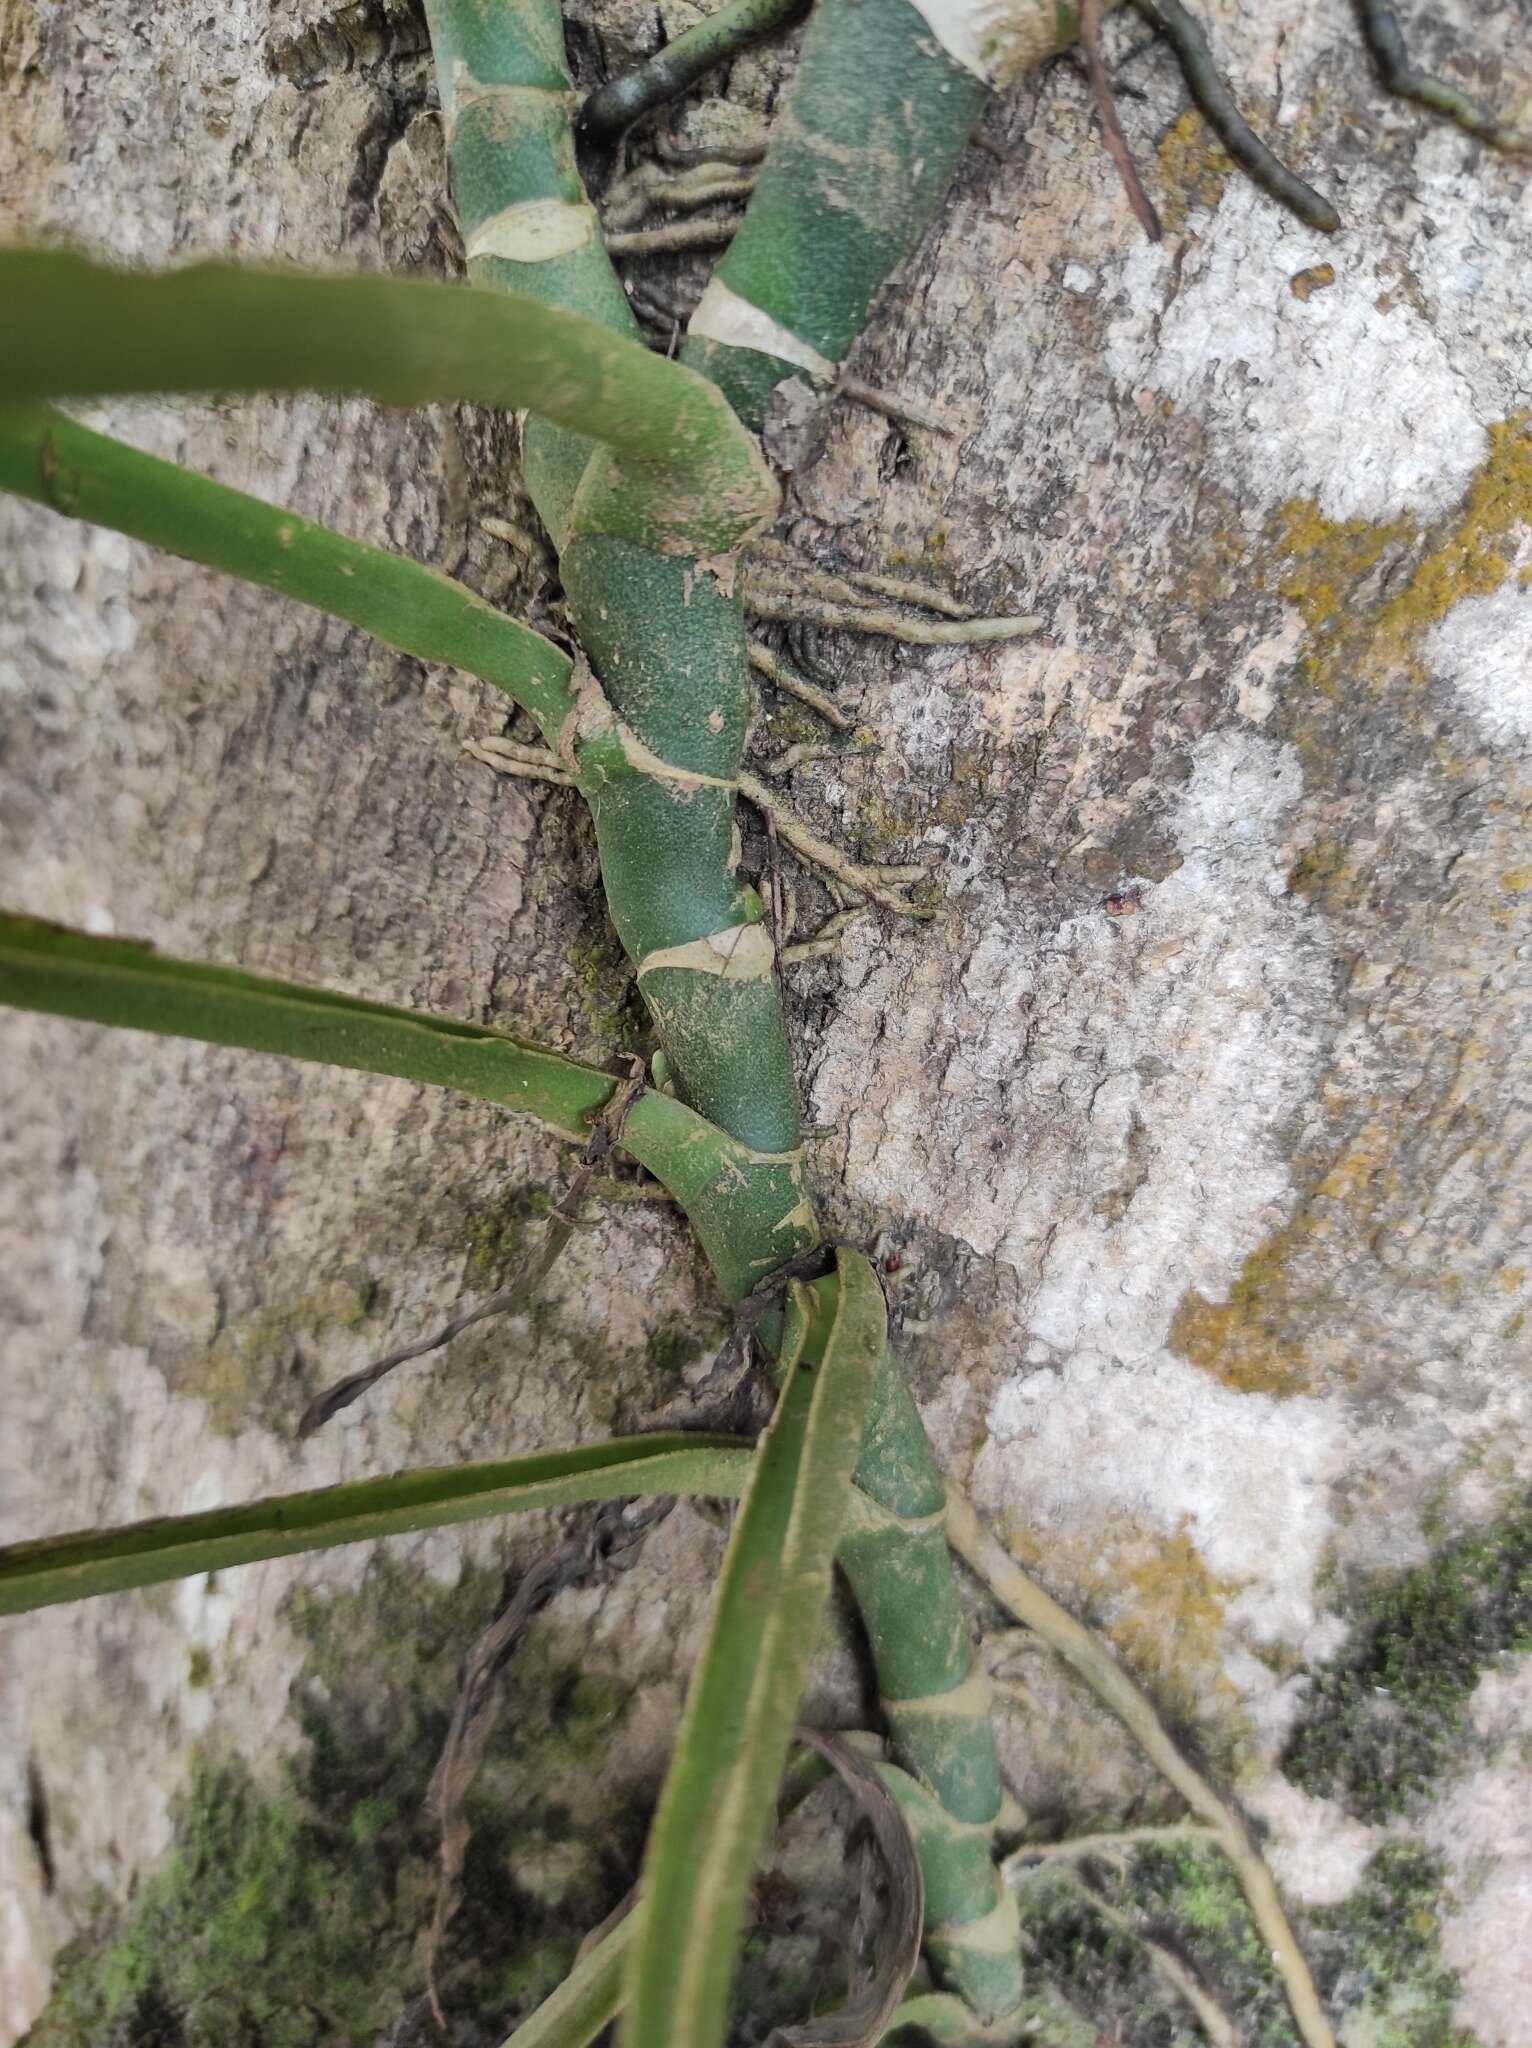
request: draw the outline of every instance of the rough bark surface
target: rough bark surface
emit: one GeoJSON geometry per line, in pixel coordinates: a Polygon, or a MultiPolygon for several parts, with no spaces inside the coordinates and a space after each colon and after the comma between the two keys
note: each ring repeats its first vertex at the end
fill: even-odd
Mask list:
{"type": "MultiPolygon", "coordinates": [[[[1266,1826],[1277,1875],[1301,1907],[1340,1912],[1387,1848],[1419,1852],[1455,2018],[1485,2048],[1525,2042],[1525,1958],[1532,1946],[1529,1238],[1532,736],[1532,233],[1525,170],[1381,97],[1340,0],[1217,0],[1213,42],[1254,121],[1339,203],[1347,226],[1326,242],[1242,182],[1208,138],[1164,49],[1116,22],[1122,118],[1170,232],[1143,243],[1067,63],[996,107],[936,230],[885,301],[853,371],[955,422],[948,437],[843,405],[798,491],[793,537],[828,562],[913,565],[976,603],[1043,614],[1038,640],[969,652],[819,643],[882,755],[799,769],[793,799],[860,853],[944,852],[949,911],[934,927],[868,921],[789,984],[825,1185],[848,1231],[881,1240],[927,1415],[949,1462],[1054,1592],[1096,1621],[1266,1826]],[[1444,1633],[1413,1693],[1394,1649],[1444,1633]]],[[[513,1251],[526,1191],[557,1184],[558,1150],[510,1117],[388,1083],[11,1017],[0,1022],[0,1290],[6,1330],[2,1518],[16,1536],[589,1434],[654,1412],[719,1329],[703,1273],[664,1210],[619,1210],[564,1260],[538,1313],[480,1333],[298,1447],[291,1427],[310,1392],[438,1317],[513,1251]]],[[[6,901],[41,915],[608,1051],[634,1024],[575,799],[497,780],[460,743],[504,724],[487,689],[374,648],[359,634],[29,508],[4,507],[0,833],[6,901]]],[[[238,0],[217,9],[3,1],[5,227],[152,262],[211,254],[446,268],[456,260],[420,20],[390,1],[238,0]]],[[[344,1660],[370,1558],[356,1551],[8,1623],[0,1666],[0,2041],[19,2037],[46,2001],[54,1955],[163,1857],[197,1745],[270,1771],[306,1739],[292,1713],[327,1602],[344,1660]]],[[[159,452],[444,567],[525,614],[537,592],[481,518],[506,510],[510,431],[485,416],[304,405],[121,409],[112,424],[159,452]]],[[[621,1580],[574,1596],[546,1626],[616,1684],[603,1726],[620,1783],[648,1786],[664,1754],[719,1540],[705,1517],[679,1510],[621,1580]]],[[[1026,1807],[1086,1827],[1158,1810],[1138,1761],[1034,1650],[1007,1757],[1026,1807]]],[[[1532,101],[1524,8],[1454,3],[1412,24],[1417,50],[1523,115],[1532,101]]],[[[392,1553],[420,1600],[536,1542],[524,1531],[424,1539],[392,1553]]],[[[617,55],[653,41],[649,11],[605,9],[580,33],[617,55]]],[[[578,1828],[602,1814],[589,1757],[568,1792],[578,1828]]],[[[734,89],[763,107],[773,65],[751,59],[734,89]]]]}

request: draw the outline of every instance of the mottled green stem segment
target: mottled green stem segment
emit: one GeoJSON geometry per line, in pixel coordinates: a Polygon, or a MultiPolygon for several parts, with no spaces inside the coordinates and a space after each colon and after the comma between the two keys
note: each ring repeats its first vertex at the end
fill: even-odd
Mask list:
{"type": "Polygon", "coordinates": [[[795,375],[828,386],[863,328],[877,292],[917,244],[949,186],[992,83],[1003,83],[1072,41],[1078,28],[1076,11],[1053,0],[1014,0],[1008,9],[983,9],[964,0],[919,10],[907,0],[819,0],[805,40],[801,60],[746,215],[693,316],[682,358],[717,381],[743,419],[760,428],[773,387],[795,375]]]}
{"type": "Polygon", "coordinates": [[[876,1385],[856,1481],[867,1501],[841,1541],[840,1559],[867,1628],[895,1754],[918,1778],[945,1819],[941,1841],[954,1843],[964,1882],[956,1889],[930,1863],[921,1844],[927,1887],[928,1947],[947,1979],[986,2018],[1010,2013],[1024,1995],[1015,1902],[994,1861],[991,1836],[1001,1808],[1002,1787],[992,1733],[990,1685],[975,1656],[971,1626],[957,1594],[945,1531],[945,1487],[928,1438],[895,1357],[887,1352],[876,1385]]]}
{"type": "MultiPolygon", "coordinates": [[[[586,688],[574,727],[581,785],[594,811],[608,900],[684,1098],[748,1147],[798,1171],[799,1110],[769,942],[754,895],[737,887],[730,865],[735,793],[749,709],[748,661],[735,568],[582,529],[581,507],[604,458],[541,431],[528,442],[527,482],[556,542],[572,615],[600,689],[586,688]]],[[[454,188],[474,280],[580,309],[627,326],[571,155],[568,83],[557,0],[427,0],[448,126],[454,188]]],[[[847,1569],[867,1620],[899,1757],[976,1840],[986,1843],[1001,1797],[988,1705],[941,1529],[942,1485],[918,1415],[892,1354],[883,1353],[858,1478],[874,1505],[845,1548],[847,1569]]],[[[985,90],[977,76],[933,47],[929,26],[901,0],[829,1],[844,40],[820,114],[818,174],[868,221],[935,206],[985,90]],[[866,133],[868,92],[881,113],[871,156],[841,138],[866,133]],[[876,156],[879,149],[899,158],[897,199],[876,156]]],[[[937,1941],[951,1983],[984,2015],[1012,2012],[1022,1999],[1012,1899],[992,1865],[937,1941]]],[[[918,233],[918,223],[817,247],[810,239],[782,251],[783,289],[838,262],[853,281],[835,289],[835,347],[848,347],[880,282],[918,233]]],[[[773,204],[790,209],[816,153],[789,119],[780,144],[798,167],[773,204]]],[[[757,1241],[757,1270],[764,1278],[787,1251],[779,1230],[757,1241]]]]}
{"type": "Polygon", "coordinates": [[[879,1775],[892,1793],[915,1841],[924,1877],[926,1948],[946,1977],[963,1985],[966,2002],[982,2014],[1013,2012],[1020,1999],[1020,1920],[1010,1887],[997,1877],[990,1828],[962,1821],[923,1784],[893,1764],[879,1765],[879,1775]]]}
{"type": "MultiPolygon", "coordinates": [[[[749,665],[735,556],[715,560],[591,513],[607,489],[608,459],[559,423],[528,422],[525,446],[526,483],[560,553],[561,578],[591,671],[565,744],[593,813],[610,908],[684,1100],[757,1153],[796,1162],[801,1135],[795,1082],[760,899],[734,875],[736,789],[750,708],[749,665]]],[[[573,101],[557,0],[518,0],[490,8],[475,0],[430,0],[428,14],[446,118],[454,194],[474,283],[557,308],[572,308],[626,336],[637,332],[574,163],[573,101]]],[[[758,1278],[780,1261],[763,1250],[758,1278]]]]}
{"type": "Polygon", "coordinates": [[[614,138],[633,122],[683,94],[713,69],[729,62],[750,44],[805,12],[807,0],[725,0],[725,4],[679,35],[632,70],[608,81],[587,99],[579,116],[580,131],[595,140],[614,138]]]}
{"type": "Polygon", "coordinates": [[[506,616],[459,582],[415,561],[357,541],[81,426],[52,407],[0,410],[0,488],[226,572],[347,620],[409,655],[458,667],[502,690],[535,717],[550,741],[555,743],[573,706],[570,659],[551,642],[506,616]]]}

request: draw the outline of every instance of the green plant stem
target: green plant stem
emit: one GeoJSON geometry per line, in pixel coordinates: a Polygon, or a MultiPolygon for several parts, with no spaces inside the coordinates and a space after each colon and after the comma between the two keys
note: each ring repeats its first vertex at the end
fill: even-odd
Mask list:
{"type": "Polygon", "coordinates": [[[1013,1896],[1002,1882],[997,1902],[991,1836],[987,1829],[960,1822],[931,1790],[898,1766],[884,1762],[877,1766],[881,1779],[892,1794],[915,1841],[925,1883],[926,1946],[933,1959],[949,1978],[963,1983],[965,2002],[984,2016],[1009,2012],[1020,2002],[1020,1924],[1013,1896]],[[973,1935],[981,1927],[991,1936],[987,1943],[975,1943],[973,1935]]]}
{"type": "Polygon", "coordinates": [[[931,21],[908,0],[819,0],[805,38],[800,63],[746,214],[693,316],[682,357],[718,382],[741,417],[759,429],[775,385],[796,375],[828,387],[863,328],[877,291],[917,244],[949,186],[991,84],[1004,82],[1068,44],[1079,30],[1076,11],[1048,0],[1016,5],[1004,30],[976,8],[932,9],[931,21]]]}
{"type": "MultiPolygon", "coordinates": [[[[462,225],[470,277],[475,284],[529,298],[544,306],[580,314],[640,347],[641,333],[605,251],[597,215],[584,190],[576,166],[570,118],[573,90],[564,54],[562,28],[545,7],[480,7],[447,0],[428,0],[427,15],[449,149],[454,202],[462,225]]],[[[593,452],[591,441],[545,418],[529,419],[523,433],[523,477],[557,549],[566,544],[572,500],[593,452]]]]}
{"type": "Polygon", "coordinates": [[[411,1471],[107,1530],[70,1533],[0,1549],[0,1614],[11,1614],[282,1556],[519,1512],[645,1494],[685,1493],[727,1497],[744,1490],[753,1461],[750,1445],[720,1437],[677,1434],[650,1436],[499,1461],[411,1471]]]}
{"type": "Polygon", "coordinates": [[[462,584],[413,560],[357,541],[86,428],[54,409],[40,406],[0,412],[0,487],[65,514],[108,527],[345,619],[409,655],[454,666],[497,687],[531,713],[554,743],[572,707],[569,658],[552,643],[498,611],[462,584]]]}
{"type": "Polygon", "coordinates": [[[158,391],[231,393],[311,390],[360,395],[403,408],[466,399],[504,408],[530,407],[556,423],[601,442],[624,462],[598,466],[584,514],[593,528],[709,552],[730,548],[775,510],[777,492],[752,441],[708,382],[590,319],[521,297],[383,276],[318,276],[205,264],[157,275],[107,269],[63,251],[0,250],[0,403],[158,391]]]}
{"type": "MultiPolygon", "coordinates": [[[[600,685],[581,705],[580,779],[595,819],[607,898],[683,1098],[741,1142],[783,1166],[801,1159],[797,1090],[760,902],[738,886],[732,866],[734,798],[749,708],[749,668],[737,576],[653,544],[582,531],[580,509],[597,457],[570,489],[574,461],[555,446],[541,448],[528,485],[561,546],[560,572],[584,651],[600,685]]],[[[871,1521],[842,1551],[864,1613],[901,1760],[933,1786],[959,1822],[984,1835],[1000,1813],[1000,1786],[987,1700],[941,1530],[942,1487],[919,1417],[892,1353],[884,1352],[857,1478],[872,1500],[871,1521]]],[[[572,236],[585,198],[569,170],[568,89],[557,0],[524,0],[489,11],[472,0],[429,0],[429,18],[450,128],[449,159],[473,275],[527,294],[533,289],[486,229],[551,195],[572,236]],[[465,123],[479,106],[496,109],[494,124],[465,123]]],[[[1013,1902],[992,1866],[985,1902],[943,1954],[952,1981],[982,2013],[1013,2011],[1022,1996],[1013,1902]]],[[[933,72],[932,99],[944,81],[970,112],[947,126],[949,168],[983,86],[930,47],[929,31],[903,0],[865,0],[886,35],[890,9],[903,40],[877,57],[874,73],[904,129],[902,64],[933,72]]],[[[794,1250],[779,1227],[759,1233],[741,1212],[732,1248],[749,1244],[762,1278],[794,1250]]],[[[586,308],[612,299],[592,278],[600,246],[583,233],[566,271],[586,308]]],[[[841,120],[854,134],[864,85],[852,65],[839,70],[841,120]]],[[[554,296],[565,257],[548,257],[543,290],[554,296]]],[[[915,184],[933,207],[940,188],[910,168],[915,184]]],[[[865,163],[850,189],[870,206],[865,163]]],[[[873,282],[846,316],[860,323],[873,282]]],[[[823,260],[807,247],[791,253],[792,264],[823,260]]],[[[798,1221],[816,1228],[806,1196],[798,1221]]],[[[834,180],[838,140],[824,174],[834,180]]]]}
{"type": "MultiPolygon", "coordinates": [[[[609,464],[557,421],[527,430],[525,474],[533,501],[558,546],[565,593],[591,670],[570,736],[595,825],[609,907],[684,1100],[758,1153],[796,1157],[801,1138],[796,1086],[760,899],[733,872],[735,793],[751,706],[747,649],[737,568],[670,545],[663,532],[602,531],[590,508],[609,464]]],[[[488,10],[469,0],[429,0],[428,18],[447,123],[453,189],[474,282],[525,301],[572,306],[624,333],[636,331],[575,167],[569,79],[557,0],[526,0],[488,10]]]]}
{"type": "Polygon", "coordinates": [[[710,71],[732,60],[753,43],[806,12],[806,0],[725,0],[725,4],[679,35],[633,69],[606,82],[586,99],[579,116],[579,129],[594,140],[612,140],[635,121],[686,92],[710,71]]]}
{"type": "Polygon", "coordinates": [[[888,1353],[878,1381],[856,1480],[864,1498],[841,1544],[840,1559],[867,1629],[895,1754],[917,1776],[949,1823],[963,1877],[957,1886],[922,1854],[927,1884],[928,1945],[947,1979],[984,2018],[1006,2015],[1022,2003],[1023,1983],[1014,1902],[993,1859],[992,1837],[1003,1794],[991,1723],[991,1688],[975,1654],[971,1625],[957,1593],[945,1531],[946,1488],[897,1359],[888,1353]]]}

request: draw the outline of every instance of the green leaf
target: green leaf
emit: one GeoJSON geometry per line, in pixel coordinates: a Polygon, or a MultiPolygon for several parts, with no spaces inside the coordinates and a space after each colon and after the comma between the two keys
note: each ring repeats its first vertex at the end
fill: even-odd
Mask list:
{"type": "Polygon", "coordinates": [[[586,2048],[616,2015],[621,2003],[624,1967],[634,1927],[633,1915],[630,1910],[604,1933],[551,1994],[506,2041],[502,2048],[586,2048]]]}
{"type": "Polygon", "coordinates": [[[715,387],[703,377],[584,317],[511,293],[376,275],[315,275],[208,263],[161,274],[106,269],[63,250],[0,249],[0,403],[14,405],[50,398],[153,392],[248,393],[310,390],[366,396],[400,408],[468,400],[506,409],[526,408],[605,445],[633,463],[688,479],[697,488],[733,489],[760,470],[753,443],[715,387]]]}
{"type": "Polygon", "coordinates": [[[646,1852],[622,2038],[626,2048],[716,2048],[723,2040],[749,1881],[769,1826],[801,1696],[806,1683],[886,1328],[884,1303],[873,1269],[860,1254],[840,1248],[836,1287],[794,1288],[781,1357],[786,1376],[773,1420],[763,1438],[726,1554],[705,1649],[691,1684],[676,1747],[646,1852]]]}
{"type": "Polygon", "coordinates": [[[48,407],[30,406],[14,411],[0,410],[0,488],[42,502],[58,512],[102,525],[344,618],[410,655],[455,666],[499,688],[537,717],[552,738],[572,707],[569,658],[550,642],[506,616],[460,583],[422,564],[349,538],[91,430],[48,407]]]}
{"type": "Polygon", "coordinates": [[[675,1432],[448,1468],[427,1468],[110,1529],[74,1532],[0,1549],[0,1614],[15,1613],[275,1557],[528,1510],[635,1495],[674,1494],[736,1495],[744,1488],[752,1461],[749,1447],[729,1438],[675,1432]]]}
{"type": "Polygon", "coordinates": [[[617,1086],[611,1074],[498,1031],[291,983],[160,955],[145,942],[87,935],[23,916],[0,912],[0,1004],[436,1084],[529,1113],[567,1136],[583,1142],[617,1086]]]}
{"type": "MultiPolygon", "coordinates": [[[[438,1085],[530,1114],[565,1137],[583,1143],[619,1085],[607,1072],[501,1032],[308,987],[159,955],[143,941],[98,938],[12,913],[0,912],[0,1004],[253,1050],[438,1085]]],[[[622,1129],[621,1149],[655,1175],[682,1206],[730,1300],[739,1299],[763,1278],[762,1242],[771,1243],[785,1262],[814,1242],[815,1228],[804,1201],[800,1160],[761,1159],[678,1100],[648,1088],[633,1103],[622,1129]]]]}

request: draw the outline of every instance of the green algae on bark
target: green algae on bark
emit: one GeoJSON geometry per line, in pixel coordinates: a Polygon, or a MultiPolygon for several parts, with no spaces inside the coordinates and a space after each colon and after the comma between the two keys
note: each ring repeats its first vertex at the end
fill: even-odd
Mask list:
{"type": "Polygon", "coordinates": [[[1316,1673],[1309,1702],[1287,1745],[1282,1767],[1295,1782],[1314,1794],[1338,1797],[1363,1821],[1383,1821],[1410,1808],[1454,1762],[1466,1725],[1468,1703],[1482,1673],[1532,1648],[1532,1505],[1523,1505],[1501,1519],[1444,1545],[1426,1564],[1365,1590],[1352,1615],[1353,1637],[1333,1662],[1316,1673]]]}

